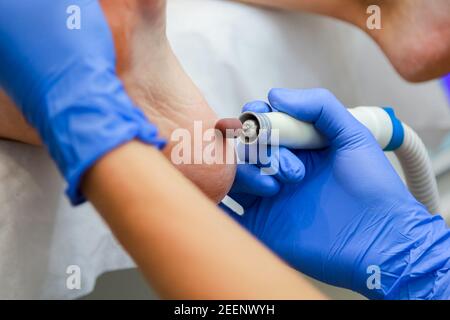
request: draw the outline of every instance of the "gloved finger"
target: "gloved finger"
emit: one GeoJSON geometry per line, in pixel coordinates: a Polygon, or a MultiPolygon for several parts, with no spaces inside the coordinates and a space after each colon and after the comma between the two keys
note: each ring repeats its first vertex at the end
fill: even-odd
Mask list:
{"type": "Polygon", "coordinates": [[[301,89],[297,90],[291,89],[272,89],[269,93],[268,99],[272,107],[279,111],[287,113],[297,119],[313,123],[318,130],[327,137],[331,145],[335,142],[348,142],[348,139],[363,134],[367,134],[367,129],[353,117],[331,92],[325,89],[301,89]]]}
{"type": "Polygon", "coordinates": [[[314,174],[315,170],[322,167],[324,162],[328,160],[327,156],[329,152],[327,149],[322,149],[320,150],[294,150],[292,151],[299,160],[301,161],[305,168],[305,174],[303,178],[307,175],[314,174]]]}
{"type": "MultiPolygon", "coordinates": [[[[237,167],[237,174],[230,193],[237,194],[244,193],[242,194],[251,195],[262,197],[267,197],[272,196],[278,193],[280,189],[279,183],[275,177],[261,174],[261,169],[254,165],[250,164],[239,164],[237,167]]],[[[239,202],[236,198],[235,200],[239,202]]]]}
{"type": "MultiPolygon", "coordinates": [[[[271,154],[269,161],[272,167],[276,171],[274,176],[282,183],[294,183],[299,182],[304,178],[305,169],[303,164],[288,148],[280,147],[277,152],[271,154]]],[[[271,112],[272,110],[269,104],[263,101],[253,101],[244,105],[242,111],[244,112],[248,111],[262,113],[271,112]]],[[[244,151],[241,148],[240,151],[244,151]]],[[[261,167],[260,162],[259,165],[261,167]]]]}
{"type": "Polygon", "coordinates": [[[304,177],[305,173],[305,167],[302,161],[292,152],[288,148],[282,147],[274,149],[277,150],[272,153],[269,159],[270,163],[270,170],[273,171],[273,176],[279,181],[283,183],[297,183],[301,181],[304,177]]]}
{"type": "Polygon", "coordinates": [[[283,183],[295,183],[299,182],[303,179],[305,171],[304,163],[291,151],[284,147],[273,146],[265,150],[260,150],[261,145],[255,144],[247,145],[237,141],[236,146],[236,153],[239,161],[254,165],[259,168],[261,168],[265,175],[273,176],[279,181],[283,183]]]}
{"type": "Polygon", "coordinates": [[[267,102],[256,100],[258,101],[253,101],[245,104],[242,109],[242,112],[251,111],[251,112],[264,113],[271,112],[272,110],[269,104],[265,103],[267,102]]]}

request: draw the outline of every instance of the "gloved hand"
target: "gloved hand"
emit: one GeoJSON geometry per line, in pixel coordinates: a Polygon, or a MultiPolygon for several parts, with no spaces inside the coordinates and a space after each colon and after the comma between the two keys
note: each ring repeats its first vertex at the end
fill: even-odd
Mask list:
{"type": "MultiPolygon", "coordinates": [[[[259,163],[246,163],[250,151],[238,140],[236,147],[237,153],[239,160],[237,167],[237,171],[235,180],[229,193],[230,198],[236,195],[246,194],[245,200],[241,198],[241,205],[245,207],[250,205],[260,197],[272,196],[278,193],[282,184],[297,183],[303,179],[305,172],[304,166],[300,159],[287,148],[282,147],[276,148],[268,148],[264,161],[256,161],[259,163]],[[261,174],[264,170],[267,174],[261,174]],[[274,174],[269,174],[272,170],[274,174]]],[[[272,111],[270,106],[260,101],[245,104],[241,112],[249,111],[263,113],[272,111]]]]}
{"type": "Polygon", "coordinates": [[[40,136],[68,183],[67,194],[74,205],[85,201],[79,190],[80,181],[84,173],[100,157],[114,148],[134,138],[161,148],[165,143],[157,137],[157,130],[134,105],[125,92],[124,88],[115,71],[115,52],[112,35],[98,1],[92,0],[22,0],[20,1],[0,1],[0,84],[13,99],[32,126],[38,130],[40,136]],[[70,28],[72,22],[76,28],[77,10],[79,7],[80,29],[70,28]]]}
{"type": "MultiPolygon", "coordinates": [[[[370,298],[403,299],[450,299],[450,232],[442,218],[430,215],[423,206],[413,198],[368,130],[353,117],[332,94],[323,89],[301,90],[273,89],[269,94],[269,102],[274,110],[287,113],[301,120],[310,122],[329,139],[330,147],[322,150],[294,152],[305,165],[305,177],[300,183],[283,185],[275,197],[261,197],[247,206],[243,216],[234,215],[230,209],[225,208],[236,220],[299,271],[330,284],[351,289],[370,298]]],[[[247,194],[234,194],[233,198],[238,202],[248,203],[247,194]]]]}

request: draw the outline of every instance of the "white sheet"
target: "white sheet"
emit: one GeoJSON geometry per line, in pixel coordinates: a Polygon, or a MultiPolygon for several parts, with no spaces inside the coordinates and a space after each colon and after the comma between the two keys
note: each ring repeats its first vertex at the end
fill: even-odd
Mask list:
{"type": "MultiPolygon", "coordinates": [[[[264,99],[270,87],[328,87],[347,105],[395,105],[401,118],[418,130],[429,143],[436,143],[441,135],[449,129],[450,117],[441,88],[434,82],[418,85],[405,84],[394,72],[376,46],[360,32],[344,24],[328,19],[308,15],[277,12],[219,0],[169,0],[168,15],[168,33],[176,52],[188,72],[203,91],[211,105],[222,116],[237,115],[242,104],[249,100],[264,99]]],[[[88,205],[75,209],[71,208],[63,195],[63,183],[43,150],[5,141],[0,143],[0,298],[73,298],[90,291],[98,275],[105,271],[130,267],[134,265],[117,244],[94,210],[88,205]],[[66,270],[69,265],[80,265],[82,273],[82,290],[68,290],[65,285],[67,276],[66,270]]]]}

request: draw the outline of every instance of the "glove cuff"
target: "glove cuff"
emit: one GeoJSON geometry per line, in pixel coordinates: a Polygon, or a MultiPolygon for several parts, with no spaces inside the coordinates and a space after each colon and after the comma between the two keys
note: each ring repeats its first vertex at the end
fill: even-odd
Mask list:
{"type": "Polygon", "coordinates": [[[380,224],[381,228],[374,232],[367,233],[366,237],[373,237],[370,241],[370,245],[358,265],[357,272],[353,281],[352,289],[372,299],[448,299],[450,295],[450,240],[450,231],[441,216],[429,214],[423,206],[411,197],[390,211],[380,224]]]}
{"type": "Polygon", "coordinates": [[[408,259],[408,263],[401,275],[386,294],[384,299],[406,299],[411,300],[450,299],[450,232],[443,218],[439,215],[432,216],[427,213],[429,217],[421,223],[419,223],[411,233],[411,237],[415,237],[417,240],[414,247],[411,248],[408,259]]]}

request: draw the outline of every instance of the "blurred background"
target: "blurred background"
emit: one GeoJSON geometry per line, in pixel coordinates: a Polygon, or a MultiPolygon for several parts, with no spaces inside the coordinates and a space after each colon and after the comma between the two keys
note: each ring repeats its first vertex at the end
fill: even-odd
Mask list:
{"type": "MultiPolygon", "coordinates": [[[[440,80],[417,84],[408,83],[399,77],[375,43],[360,30],[337,20],[304,13],[291,13],[218,0],[168,0],[168,36],[180,61],[220,117],[237,116],[244,102],[265,98],[271,87],[307,88],[318,87],[329,88],[346,106],[373,105],[394,107],[399,118],[415,129],[425,142],[432,156],[438,178],[444,217],[450,217],[450,175],[447,167],[450,162],[450,141],[447,137],[450,129],[450,115],[448,102],[440,80]]],[[[87,204],[77,208],[71,208],[62,192],[63,183],[45,152],[37,148],[0,140],[0,298],[9,299],[19,298],[26,299],[157,299],[154,293],[145,283],[129,257],[116,242],[93,208],[87,204]],[[75,264],[81,269],[82,285],[80,290],[68,290],[66,286],[67,268],[75,264]]],[[[358,294],[317,283],[320,288],[334,299],[362,299],[358,294]]]]}

